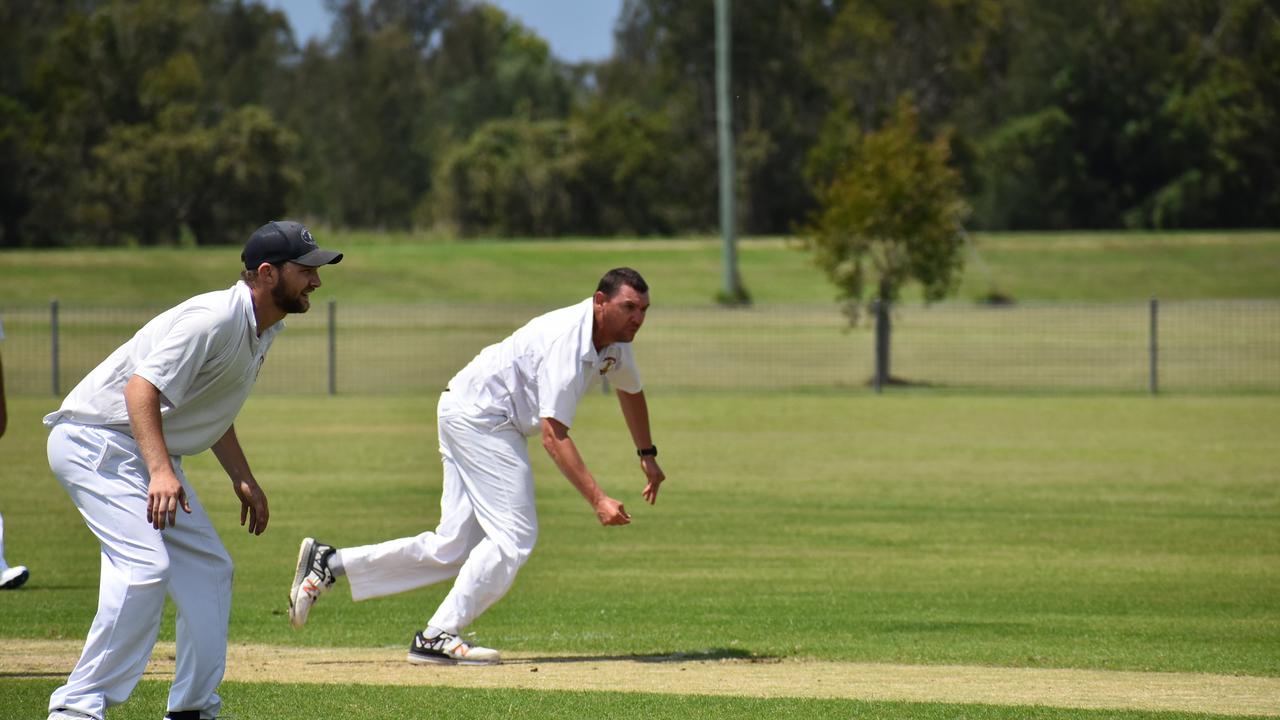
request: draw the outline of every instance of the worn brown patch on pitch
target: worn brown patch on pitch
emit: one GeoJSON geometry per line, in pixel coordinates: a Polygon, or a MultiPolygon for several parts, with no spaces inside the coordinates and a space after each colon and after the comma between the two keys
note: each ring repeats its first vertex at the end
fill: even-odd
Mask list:
{"type": "MultiPolygon", "coordinates": [[[[1092,709],[1126,709],[1193,712],[1256,716],[1280,714],[1280,678],[1199,674],[955,666],[927,666],[797,660],[720,659],[646,656],[593,657],[529,654],[510,654],[502,665],[486,667],[415,666],[405,662],[405,648],[300,648],[264,645],[234,645],[229,648],[226,680],[283,684],[318,677],[336,683],[691,694],[755,697],[787,697],[1040,706],[1092,709]]],[[[7,677],[64,677],[72,668],[82,648],[80,641],[6,640],[0,659],[0,675],[7,677]]],[[[146,677],[162,680],[173,675],[173,643],[159,643],[146,677]]]]}

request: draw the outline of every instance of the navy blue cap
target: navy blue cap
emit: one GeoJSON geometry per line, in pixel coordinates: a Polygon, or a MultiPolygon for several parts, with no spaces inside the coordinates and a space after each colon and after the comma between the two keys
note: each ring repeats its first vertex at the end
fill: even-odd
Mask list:
{"type": "Polygon", "coordinates": [[[245,246],[241,256],[247,270],[255,270],[263,263],[277,264],[288,261],[311,267],[339,263],[343,257],[342,253],[319,248],[308,229],[299,222],[282,220],[269,222],[254,231],[245,246]]]}

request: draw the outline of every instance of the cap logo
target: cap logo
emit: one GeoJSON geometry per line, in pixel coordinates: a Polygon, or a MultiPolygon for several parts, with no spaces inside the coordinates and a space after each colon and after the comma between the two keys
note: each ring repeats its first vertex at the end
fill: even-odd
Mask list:
{"type": "Polygon", "coordinates": [[[308,229],[304,228],[301,231],[300,236],[303,243],[311,247],[315,247],[316,243],[308,229]]]}

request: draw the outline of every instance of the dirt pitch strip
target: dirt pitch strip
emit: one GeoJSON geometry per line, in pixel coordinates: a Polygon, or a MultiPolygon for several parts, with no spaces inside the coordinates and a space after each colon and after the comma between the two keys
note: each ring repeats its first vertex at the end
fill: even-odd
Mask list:
{"type": "MultiPolygon", "coordinates": [[[[1009,668],[970,666],[924,666],[796,660],[710,659],[703,657],[596,657],[512,654],[498,667],[413,666],[406,662],[404,648],[297,648],[263,645],[233,645],[229,650],[226,680],[261,683],[285,683],[322,678],[331,683],[354,684],[662,693],[781,698],[790,697],[1056,707],[1065,708],[1196,712],[1246,716],[1280,715],[1280,678],[1178,673],[1009,668]]],[[[82,646],[81,641],[6,640],[0,656],[0,678],[63,678],[71,670],[82,646]]],[[[173,643],[159,643],[146,677],[161,680],[173,677],[173,643]]]]}

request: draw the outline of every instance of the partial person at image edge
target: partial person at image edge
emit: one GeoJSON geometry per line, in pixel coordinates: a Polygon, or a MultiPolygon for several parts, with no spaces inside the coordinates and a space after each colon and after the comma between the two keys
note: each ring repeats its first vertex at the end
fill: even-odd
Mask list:
{"type": "MultiPolygon", "coordinates": [[[[4,525],[3,516],[0,514],[0,590],[14,590],[24,585],[29,578],[30,573],[27,567],[22,565],[10,566],[5,558],[4,547],[4,525]]],[[[3,363],[0,358],[0,438],[6,431],[8,418],[4,384],[3,363]]],[[[2,320],[0,318],[0,341],[4,340],[4,332],[2,320]]]]}

